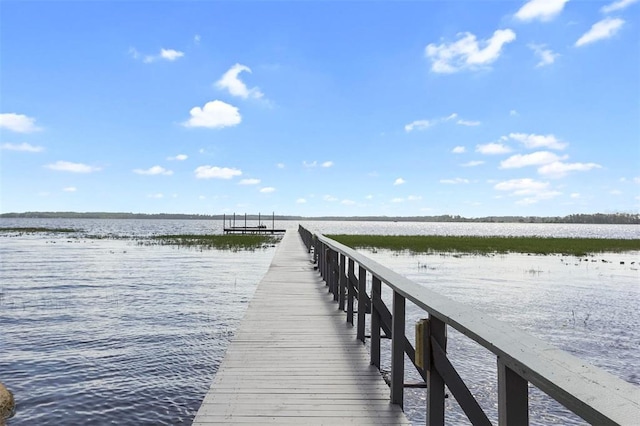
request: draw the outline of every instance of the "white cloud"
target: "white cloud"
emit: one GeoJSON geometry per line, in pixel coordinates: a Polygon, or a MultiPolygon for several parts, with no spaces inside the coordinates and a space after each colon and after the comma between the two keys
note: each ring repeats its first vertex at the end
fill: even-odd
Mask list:
{"type": "Polygon", "coordinates": [[[500,56],[502,48],[505,44],[512,42],[516,39],[516,34],[510,29],[504,30],[496,30],[490,39],[479,42],[474,34],[466,33],[457,34],[461,37],[456,41],[452,43],[430,44],[425,48],[426,56],[432,60],[431,71],[438,73],[453,73],[465,69],[474,69],[491,64],[500,56]]]}
{"type": "Polygon", "coordinates": [[[550,49],[546,49],[546,45],[542,44],[532,44],[534,43],[528,45],[529,48],[533,50],[536,56],[538,57],[539,61],[536,65],[536,67],[541,67],[552,64],[554,63],[556,58],[560,56],[559,54],[555,53],[550,49]]]}
{"type": "Polygon", "coordinates": [[[75,187],[67,187],[63,188],[63,191],[66,192],[76,192],[77,190],[77,188],[75,187]]]}
{"type": "Polygon", "coordinates": [[[408,201],[418,201],[422,199],[422,197],[421,196],[409,195],[407,198],[408,201]]]}
{"type": "Polygon", "coordinates": [[[639,0],[618,0],[608,5],[604,6],[601,8],[601,12],[605,13],[609,13],[614,11],[621,10],[638,1],[639,0]]]}
{"type": "Polygon", "coordinates": [[[303,204],[307,202],[308,201],[304,198],[299,198],[296,200],[296,204],[303,204]]]}
{"type": "Polygon", "coordinates": [[[317,161],[310,162],[304,161],[303,162],[303,166],[307,168],[313,168],[317,166],[317,161]]]}
{"type": "Polygon", "coordinates": [[[457,122],[457,124],[465,126],[478,126],[482,123],[480,121],[468,120],[459,119],[457,122]]]}
{"type": "Polygon", "coordinates": [[[634,177],[633,179],[634,183],[639,184],[640,184],[640,176],[638,177],[634,177]]]}
{"type": "Polygon", "coordinates": [[[515,16],[518,20],[525,21],[539,20],[542,21],[550,21],[562,12],[564,5],[570,0],[530,0],[519,9],[515,16]]]}
{"type": "Polygon", "coordinates": [[[476,152],[487,155],[502,154],[511,152],[511,148],[507,146],[500,143],[487,143],[489,144],[477,145],[476,148],[476,152]]]}
{"type": "Polygon", "coordinates": [[[219,100],[215,100],[206,103],[203,108],[195,107],[190,110],[191,118],[182,124],[186,127],[223,128],[238,125],[241,121],[241,117],[238,108],[219,100]]]}
{"type": "Polygon", "coordinates": [[[414,130],[423,130],[435,124],[435,122],[434,121],[426,120],[416,120],[404,126],[404,128],[406,132],[410,132],[414,130]]]}
{"type": "Polygon", "coordinates": [[[213,178],[220,179],[230,179],[236,176],[242,175],[242,171],[234,168],[221,167],[206,165],[205,166],[201,166],[195,169],[196,178],[201,179],[209,179],[213,178]]]}
{"type": "Polygon", "coordinates": [[[541,151],[523,155],[520,154],[514,155],[505,160],[500,163],[500,168],[504,169],[515,168],[520,168],[528,166],[537,166],[552,163],[566,158],[567,157],[561,158],[554,154],[548,151],[541,151]]]}
{"type": "Polygon", "coordinates": [[[442,179],[441,178],[440,183],[447,184],[468,184],[469,182],[469,180],[468,179],[460,178],[457,178],[453,179],[442,179]]]}
{"type": "Polygon", "coordinates": [[[341,201],[341,204],[346,205],[355,205],[356,203],[355,201],[347,199],[345,199],[341,201]]]}
{"type": "Polygon", "coordinates": [[[330,195],[325,195],[323,198],[324,201],[333,202],[338,201],[338,198],[335,197],[330,195]]]}
{"type": "Polygon", "coordinates": [[[144,175],[172,175],[173,171],[165,169],[162,167],[158,165],[154,166],[150,168],[145,170],[143,169],[134,169],[133,172],[137,174],[144,175]]]}
{"type": "Polygon", "coordinates": [[[624,25],[625,21],[619,18],[612,18],[608,17],[592,25],[591,29],[584,34],[576,41],[575,46],[578,47],[592,43],[596,41],[609,38],[615,35],[622,26],[624,25]]]}
{"type": "Polygon", "coordinates": [[[101,168],[87,165],[80,163],[76,163],[64,161],[58,161],[55,163],[44,166],[47,168],[58,171],[63,171],[77,173],[89,173],[101,170],[101,168]]]}
{"type": "Polygon", "coordinates": [[[463,146],[457,146],[453,148],[452,153],[458,154],[467,152],[466,151],[466,148],[463,146]]]}
{"type": "MultiPolygon", "coordinates": [[[[146,55],[143,59],[143,63],[150,63],[154,62],[158,60],[166,60],[172,62],[184,56],[184,52],[179,51],[172,49],[167,49],[161,48],[160,52],[156,55],[146,55]]],[[[129,49],[129,52],[135,60],[140,57],[140,53],[133,47],[129,49]]]]}
{"type": "Polygon", "coordinates": [[[128,52],[132,57],[134,59],[138,59],[140,56],[140,54],[135,47],[130,47],[128,51],[128,52]]]}
{"type": "Polygon", "coordinates": [[[551,199],[563,194],[562,192],[556,191],[544,191],[535,194],[532,196],[521,199],[515,202],[516,204],[525,205],[529,205],[537,203],[538,201],[551,199]]]}
{"type": "Polygon", "coordinates": [[[249,179],[244,179],[240,180],[238,184],[243,185],[256,185],[260,183],[261,181],[260,179],[252,178],[247,178],[249,179]]]}
{"type": "Polygon", "coordinates": [[[34,132],[42,130],[35,125],[35,118],[29,117],[25,115],[21,114],[11,113],[0,113],[0,128],[4,128],[14,132],[21,133],[30,133],[34,132]]]}
{"type": "Polygon", "coordinates": [[[621,195],[624,193],[620,190],[615,189],[608,192],[612,195],[617,195],[615,196],[621,195]]]}
{"type": "Polygon", "coordinates": [[[515,110],[510,110],[509,114],[511,115],[509,116],[517,116],[520,114],[515,110]]]}
{"type": "Polygon", "coordinates": [[[526,148],[532,149],[539,148],[546,148],[560,150],[564,149],[568,144],[559,140],[552,134],[546,135],[542,135],[518,133],[510,133],[508,137],[524,144],[526,148]]]}
{"type": "Polygon", "coordinates": [[[263,97],[263,93],[256,87],[249,89],[244,82],[239,79],[239,74],[244,71],[251,73],[251,69],[249,67],[237,63],[230,68],[215,84],[216,87],[223,90],[228,90],[231,95],[241,97],[245,99],[250,97],[258,99],[263,97]]]}
{"type": "Polygon", "coordinates": [[[524,178],[520,179],[513,179],[496,183],[493,188],[500,191],[513,191],[517,195],[522,195],[533,194],[538,192],[547,190],[549,183],[545,182],[538,181],[528,178],[524,178]]]}
{"type": "Polygon", "coordinates": [[[578,199],[582,196],[578,193],[571,193],[570,196],[570,198],[574,199],[578,199]]]}
{"type": "Polygon", "coordinates": [[[27,143],[18,144],[4,143],[0,148],[3,150],[17,151],[26,152],[33,152],[35,153],[44,151],[44,147],[38,146],[34,146],[27,143]]]}
{"type": "Polygon", "coordinates": [[[369,194],[365,196],[365,199],[370,200],[372,200],[374,198],[373,195],[369,194]]]}
{"type": "Polygon", "coordinates": [[[162,193],[156,193],[154,194],[148,194],[147,197],[150,198],[156,199],[160,199],[164,198],[164,194],[162,193]]]}
{"type": "Polygon", "coordinates": [[[401,185],[407,182],[402,178],[397,178],[394,182],[393,186],[394,185],[401,185]]]}
{"type": "Polygon", "coordinates": [[[173,157],[167,157],[167,160],[172,161],[183,161],[189,158],[188,157],[188,156],[184,154],[179,154],[173,157]]]}
{"type": "Polygon", "coordinates": [[[283,169],[285,168],[285,164],[283,163],[279,163],[275,166],[279,169],[283,169]]]}
{"type": "Polygon", "coordinates": [[[197,34],[195,35],[194,36],[193,40],[195,44],[199,44],[201,40],[201,36],[197,34]]]}
{"type": "Polygon", "coordinates": [[[593,163],[564,163],[560,161],[557,161],[552,163],[541,166],[538,170],[538,174],[551,178],[561,178],[565,176],[570,172],[575,171],[587,171],[598,168],[602,168],[599,164],[593,163]]]}
{"type": "Polygon", "coordinates": [[[271,193],[275,192],[276,189],[273,187],[263,187],[265,188],[261,188],[259,192],[264,193],[271,193]]]}
{"type": "Polygon", "coordinates": [[[463,167],[475,167],[484,164],[484,161],[478,160],[474,160],[476,161],[470,161],[460,165],[463,167]]]}
{"type": "Polygon", "coordinates": [[[325,168],[329,168],[333,166],[334,163],[331,161],[326,161],[321,164],[321,167],[325,168]]]}

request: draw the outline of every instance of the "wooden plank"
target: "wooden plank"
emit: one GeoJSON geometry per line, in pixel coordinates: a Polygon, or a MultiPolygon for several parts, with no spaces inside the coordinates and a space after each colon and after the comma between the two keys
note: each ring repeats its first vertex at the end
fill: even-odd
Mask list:
{"type": "MultiPolygon", "coordinates": [[[[283,238],[266,275],[260,283],[211,386],[194,420],[194,425],[220,424],[311,424],[406,425],[410,424],[400,407],[389,403],[389,388],[376,368],[370,365],[370,359],[365,347],[357,338],[353,325],[345,323],[343,313],[334,301],[335,295],[327,293],[326,286],[314,269],[306,249],[297,233],[287,232],[283,238]]],[[[338,255],[330,254],[334,263],[338,255]]],[[[334,282],[332,288],[341,291],[334,282]]]]}

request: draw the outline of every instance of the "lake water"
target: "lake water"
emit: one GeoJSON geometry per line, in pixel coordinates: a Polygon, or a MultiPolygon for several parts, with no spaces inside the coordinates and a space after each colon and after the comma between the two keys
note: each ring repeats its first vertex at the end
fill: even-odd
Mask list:
{"type": "MultiPolygon", "coordinates": [[[[135,241],[118,237],[184,233],[221,233],[221,222],[166,220],[80,220],[0,219],[0,227],[23,226],[69,227],[83,230],[76,234],[0,235],[0,379],[14,392],[18,406],[10,425],[52,424],[190,424],[211,381],[258,282],[267,269],[275,248],[236,252],[139,245],[135,241]],[[113,237],[104,239],[86,238],[86,234],[113,237]]],[[[639,253],[605,254],[580,259],[551,256],[504,255],[498,256],[409,255],[381,251],[366,251],[375,260],[432,289],[509,322],[635,384],[640,384],[640,316],[638,312],[640,297],[639,253]]],[[[639,238],[639,226],[585,225],[353,222],[309,222],[303,225],[326,234],[335,233],[582,236],[606,238],[639,238]]],[[[495,416],[495,358],[460,336],[450,332],[449,352],[453,361],[489,415],[495,416]]],[[[532,424],[580,424],[579,420],[532,390],[532,424]]],[[[406,414],[418,425],[424,417],[424,390],[407,390],[406,414]]],[[[449,419],[457,424],[464,421],[453,400],[448,400],[449,419]]],[[[425,314],[408,306],[408,336],[412,336],[412,322],[425,314]]],[[[274,226],[295,229],[298,222],[277,222],[274,226]]]]}

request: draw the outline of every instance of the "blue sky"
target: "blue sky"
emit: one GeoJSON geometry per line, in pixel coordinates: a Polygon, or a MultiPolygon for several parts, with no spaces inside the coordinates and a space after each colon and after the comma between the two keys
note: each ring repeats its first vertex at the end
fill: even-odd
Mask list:
{"type": "Polygon", "coordinates": [[[638,212],[640,208],[640,0],[595,1],[559,0],[508,1],[317,2],[299,1],[102,2],[8,1],[0,2],[0,211],[105,211],[219,214],[224,212],[305,215],[532,215],[548,216],[600,212],[638,212]]]}

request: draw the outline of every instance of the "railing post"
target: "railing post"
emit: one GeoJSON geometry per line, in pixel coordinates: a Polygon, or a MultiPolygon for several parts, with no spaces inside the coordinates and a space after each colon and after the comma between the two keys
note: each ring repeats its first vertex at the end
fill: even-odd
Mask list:
{"type": "Polygon", "coordinates": [[[354,263],[353,259],[349,258],[348,263],[348,269],[346,282],[347,288],[347,323],[353,325],[354,321],[353,322],[354,304],[354,290],[352,285],[350,281],[354,274],[354,263]]]}
{"type": "MultiPolygon", "coordinates": [[[[427,374],[427,411],[426,422],[427,426],[440,426],[445,424],[444,407],[445,409],[445,385],[444,380],[435,368],[434,363],[430,362],[427,374]]],[[[447,339],[446,332],[446,324],[442,321],[430,314],[429,319],[429,352],[432,352],[430,341],[433,339],[446,351],[446,343],[447,339]]],[[[433,358],[430,354],[432,362],[433,358]]]]}
{"type": "Polygon", "coordinates": [[[365,323],[366,305],[364,301],[365,296],[366,292],[366,270],[363,266],[359,266],[358,285],[358,304],[357,327],[357,339],[365,343],[365,323]]]}
{"type": "Polygon", "coordinates": [[[404,361],[405,321],[405,297],[395,291],[393,293],[392,335],[391,364],[391,403],[400,405],[403,408],[404,382],[404,361]]]}
{"type": "Polygon", "coordinates": [[[331,269],[333,294],[333,299],[337,302],[339,298],[339,270],[338,272],[339,265],[338,261],[339,257],[338,252],[332,250],[332,265],[331,269]]]}
{"type": "Polygon", "coordinates": [[[517,425],[528,425],[528,382],[504,364],[498,356],[497,362],[498,386],[498,426],[517,425]]]}
{"type": "Polygon", "coordinates": [[[381,323],[380,315],[375,305],[382,302],[381,297],[381,282],[379,278],[373,275],[372,282],[371,309],[371,364],[380,369],[380,350],[381,334],[380,321],[381,323]]]}
{"type": "Polygon", "coordinates": [[[346,286],[347,282],[345,274],[346,264],[346,256],[340,252],[339,265],[339,309],[343,311],[345,310],[346,296],[346,286]]]}

